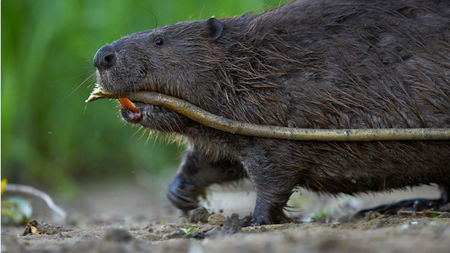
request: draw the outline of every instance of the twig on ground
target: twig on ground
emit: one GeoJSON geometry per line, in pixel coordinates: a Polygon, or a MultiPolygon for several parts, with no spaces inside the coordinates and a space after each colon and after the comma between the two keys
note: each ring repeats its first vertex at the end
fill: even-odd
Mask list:
{"type": "Polygon", "coordinates": [[[43,200],[52,211],[57,215],[55,215],[55,219],[60,221],[65,220],[66,216],[67,216],[65,211],[61,208],[55,204],[51,197],[47,194],[33,187],[24,185],[14,184],[7,184],[5,188],[6,193],[7,192],[18,192],[32,195],[43,200]]]}

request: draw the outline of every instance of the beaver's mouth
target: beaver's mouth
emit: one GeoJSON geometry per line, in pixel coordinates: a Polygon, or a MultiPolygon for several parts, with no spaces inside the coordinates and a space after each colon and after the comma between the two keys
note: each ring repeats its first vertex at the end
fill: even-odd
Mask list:
{"type": "MultiPolygon", "coordinates": [[[[140,110],[136,108],[135,106],[136,110],[131,110],[130,108],[121,103],[122,108],[121,109],[122,113],[126,118],[127,119],[132,122],[137,122],[142,118],[142,114],[140,110]]],[[[128,102],[134,105],[137,102],[131,102],[129,99],[128,102]]],[[[119,101],[121,100],[120,98],[119,101]]]]}
{"type": "Polygon", "coordinates": [[[127,116],[126,117],[132,121],[137,121],[142,118],[142,114],[140,110],[136,107],[135,102],[133,102],[127,98],[123,97],[119,98],[118,99],[118,100],[122,107],[122,113],[127,116]]]}

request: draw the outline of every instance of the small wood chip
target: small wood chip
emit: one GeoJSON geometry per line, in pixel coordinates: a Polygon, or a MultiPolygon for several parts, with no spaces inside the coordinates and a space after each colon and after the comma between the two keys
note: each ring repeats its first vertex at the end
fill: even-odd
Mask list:
{"type": "Polygon", "coordinates": [[[26,226],[24,231],[23,236],[30,234],[34,235],[35,234],[41,234],[41,232],[37,228],[39,224],[38,223],[36,220],[31,220],[33,221],[28,222],[26,226]]]}

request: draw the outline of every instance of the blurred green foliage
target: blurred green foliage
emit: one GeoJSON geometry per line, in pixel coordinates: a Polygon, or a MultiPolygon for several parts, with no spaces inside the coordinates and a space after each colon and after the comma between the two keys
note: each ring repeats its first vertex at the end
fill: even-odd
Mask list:
{"type": "Polygon", "coordinates": [[[146,170],[155,175],[166,172],[173,173],[180,159],[183,147],[143,137],[137,128],[123,123],[118,117],[118,106],[116,101],[100,101],[87,106],[84,102],[93,87],[95,80],[92,58],[98,48],[127,34],[182,21],[239,15],[251,11],[257,12],[280,5],[280,0],[226,0],[221,1],[201,0],[95,0],[2,0],[1,5],[2,59],[1,92],[1,156],[2,178],[8,178],[10,182],[22,183],[49,188],[63,194],[76,190],[79,184],[88,180],[105,180],[110,178],[131,176],[138,170],[146,170]]]}

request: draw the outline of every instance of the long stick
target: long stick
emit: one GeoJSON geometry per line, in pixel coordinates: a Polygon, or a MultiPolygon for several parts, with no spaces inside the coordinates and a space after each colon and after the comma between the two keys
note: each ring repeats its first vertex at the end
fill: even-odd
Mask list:
{"type": "MultiPolygon", "coordinates": [[[[164,107],[179,113],[203,125],[234,134],[262,137],[306,141],[407,141],[430,140],[450,140],[450,128],[393,128],[371,129],[308,129],[261,125],[242,122],[229,119],[210,113],[198,107],[183,100],[163,94],[152,92],[137,92],[126,95],[131,100],[164,107]]],[[[104,98],[118,98],[113,94],[105,91],[98,87],[92,93],[86,102],[90,102],[97,99],[104,98]]]]}

